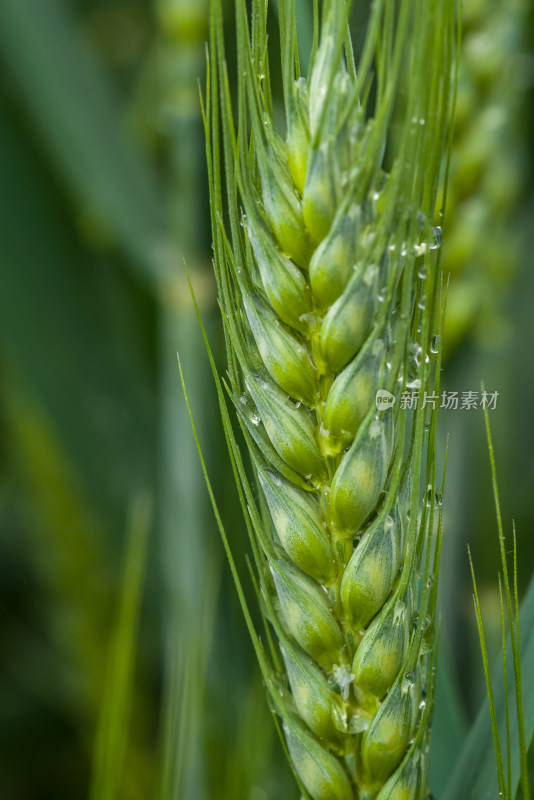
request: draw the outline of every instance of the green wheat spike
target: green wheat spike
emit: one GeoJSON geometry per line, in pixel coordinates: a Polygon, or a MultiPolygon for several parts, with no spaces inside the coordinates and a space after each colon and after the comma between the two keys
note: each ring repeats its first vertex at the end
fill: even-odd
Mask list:
{"type": "Polygon", "coordinates": [[[212,0],[208,88],[204,105],[215,268],[228,355],[227,390],[248,447],[256,486],[250,484],[231,428],[224,392],[217,377],[224,425],[255,558],[263,610],[278,640],[287,679],[271,666],[245,611],[273,708],[281,723],[291,763],[304,797],[314,800],[362,800],[427,797],[427,759],[433,691],[432,655],[441,512],[434,467],[435,410],[423,398],[438,390],[439,358],[431,344],[440,328],[439,242],[442,233],[432,227],[448,139],[455,40],[454,1],[379,0],[372,5],[365,42],[357,60],[350,40],[350,2],[331,0],[315,10],[315,43],[307,76],[300,75],[294,0],[277,3],[286,128],[281,131],[274,120],[267,33],[268,3],[235,1],[237,93],[233,98],[225,51],[221,1],[212,0]],[[410,74],[400,134],[391,148],[390,125],[399,97],[398,75],[410,74]],[[419,392],[419,407],[409,413],[404,399],[419,392]],[[374,401],[379,388],[387,403],[374,401]],[[421,503],[420,485],[428,486],[421,503]]]}

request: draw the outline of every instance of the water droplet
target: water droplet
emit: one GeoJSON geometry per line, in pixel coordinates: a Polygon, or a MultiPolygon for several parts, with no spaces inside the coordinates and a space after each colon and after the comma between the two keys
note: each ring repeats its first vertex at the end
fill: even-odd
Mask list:
{"type": "Polygon", "coordinates": [[[434,503],[437,507],[441,507],[443,502],[441,493],[436,489],[432,492],[432,487],[430,484],[427,488],[427,506],[429,507],[434,503]]]}
{"type": "Polygon", "coordinates": [[[423,265],[418,271],[418,277],[422,280],[424,280],[427,276],[427,270],[426,266],[423,265]]]}
{"type": "Polygon", "coordinates": [[[352,734],[356,734],[361,733],[369,727],[370,723],[370,717],[362,712],[357,712],[350,717],[349,722],[348,732],[352,734]]]}
{"type": "Polygon", "coordinates": [[[418,378],[416,378],[406,384],[406,388],[409,389],[420,389],[421,385],[421,380],[418,378]]]}
{"type": "Polygon", "coordinates": [[[440,248],[442,241],[442,229],[439,225],[432,228],[433,242],[430,246],[430,250],[436,250],[440,248]]]}
{"type": "Polygon", "coordinates": [[[417,350],[416,348],[413,358],[414,357],[415,364],[419,367],[421,365],[422,361],[422,348],[419,346],[417,346],[417,350]]]}
{"type": "Polygon", "coordinates": [[[395,604],[393,613],[394,617],[394,621],[397,621],[402,618],[406,611],[406,605],[402,600],[398,600],[395,604]]]}
{"type": "Polygon", "coordinates": [[[404,692],[411,690],[415,685],[416,677],[415,673],[411,672],[407,672],[404,676],[403,685],[402,687],[404,692]]]}
{"type": "Polygon", "coordinates": [[[261,418],[258,414],[254,413],[250,415],[250,421],[251,421],[253,425],[257,426],[261,423],[261,418]]]}
{"type": "Polygon", "coordinates": [[[431,352],[435,354],[439,353],[439,347],[440,339],[439,335],[435,334],[432,338],[431,347],[431,352]]]}

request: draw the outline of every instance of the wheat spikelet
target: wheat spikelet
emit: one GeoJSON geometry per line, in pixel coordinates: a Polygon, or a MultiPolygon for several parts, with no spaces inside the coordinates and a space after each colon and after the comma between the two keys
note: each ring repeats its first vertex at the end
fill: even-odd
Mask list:
{"type": "Polygon", "coordinates": [[[426,797],[426,767],[433,681],[428,662],[432,639],[439,536],[435,537],[437,497],[433,464],[433,416],[428,434],[429,406],[408,414],[399,403],[403,390],[437,388],[432,372],[438,288],[433,215],[447,133],[454,13],[453,2],[375,2],[357,70],[348,31],[348,4],[341,0],[324,2],[307,79],[302,76],[295,41],[295,2],[278,3],[287,130],[285,140],[276,130],[273,119],[266,32],[267,3],[253,1],[250,27],[244,0],[236,0],[238,92],[235,124],[224,52],[220,1],[213,0],[209,89],[205,111],[216,272],[228,351],[228,388],[248,446],[258,488],[254,492],[244,474],[235,442],[229,437],[261,586],[262,608],[276,634],[279,650],[273,645],[270,662],[258,646],[260,660],[275,712],[280,716],[291,761],[303,795],[314,800],[426,797]],[[400,68],[407,52],[410,84],[400,142],[387,171],[382,168],[400,68]],[[397,400],[392,407],[377,408],[374,398],[379,387],[397,400]],[[427,501],[420,510],[419,487],[423,475],[430,489],[427,501]],[[373,108],[368,101],[371,87],[376,95],[373,108]]]}

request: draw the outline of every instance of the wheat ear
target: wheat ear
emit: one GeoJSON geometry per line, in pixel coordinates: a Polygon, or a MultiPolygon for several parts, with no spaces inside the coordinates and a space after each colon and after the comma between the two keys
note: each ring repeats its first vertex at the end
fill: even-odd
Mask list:
{"type": "Polygon", "coordinates": [[[232,433],[229,440],[261,589],[261,608],[275,635],[268,653],[256,646],[275,713],[281,720],[290,760],[304,797],[319,800],[421,799],[427,796],[427,756],[433,685],[431,665],[440,526],[433,460],[434,415],[421,405],[410,414],[400,403],[404,390],[437,390],[436,319],[439,292],[436,263],[440,232],[433,227],[435,202],[446,144],[454,35],[453,0],[374,2],[367,35],[356,69],[345,0],[331,0],[315,10],[315,36],[307,78],[300,73],[294,0],[279,0],[278,15],[287,134],[283,140],[274,124],[267,42],[267,2],[254,0],[249,18],[244,0],[236,0],[237,62],[237,111],[234,115],[224,48],[220,0],[213,0],[208,90],[205,111],[215,265],[228,354],[228,388],[250,455],[257,488],[250,486],[232,433]],[[410,73],[401,136],[387,172],[382,166],[403,62],[410,73]],[[396,399],[394,406],[378,409],[374,398],[380,388],[396,399]],[[420,508],[420,484],[425,477],[429,495],[420,508]]]}

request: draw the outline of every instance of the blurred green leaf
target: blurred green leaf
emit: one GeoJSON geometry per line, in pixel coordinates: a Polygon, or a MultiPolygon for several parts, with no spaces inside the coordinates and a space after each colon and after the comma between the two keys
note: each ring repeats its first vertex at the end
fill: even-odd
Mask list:
{"type": "Polygon", "coordinates": [[[438,788],[444,786],[451,772],[456,764],[466,738],[467,728],[467,719],[453,670],[448,644],[442,631],[438,658],[436,684],[436,689],[432,727],[429,769],[429,784],[435,795],[439,796],[438,788]]]}
{"type": "Polygon", "coordinates": [[[33,121],[35,128],[51,159],[79,204],[82,217],[81,222],[89,236],[94,239],[115,242],[128,253],[132,263],[152,282],[168,275],[171,265],[169,253],[165,254],[164,214],[148,169],[129,145],[121,130],[120,117],[107,81],[82,40],[68,11],[68,4],[60,0],[41,0],[37,3],[14,0],[3,0],[0,4],[0,56],[33,121]]]}
{"type": "MultiPolygon", "coordinates": [[[[74,483],[78,483],[91,510],[109,532],[120,530],[126,500],[132,487],[132,475],[146,486],[153,480],[154,439],[153,400],[154,384],[151,343],[153,321],[150,300],[122,271],[109,269],[110,263],[90,255],[71,226],[63,198],[31,146],[26,130],[12,115],[7,99],[0,94],[0,163],[2,206],[0,225],[2,288],[0,295],[0,359],[6,388],[15,383],[43,412],[53,429],[74,483]]],[[[43,465],[43,481],[47,473],[43,465]]]]}
{"type": "Polygon", "coordinates": [[[131,505],[117,619],[110,644],[108,660],[108,672],[100,709],[100,720],[96,739],[92,779],[89,794],[90,800],[118,800],[127,744],[132,703],[138,626],[144,576],[146,565],[151,513],[151,501],[147,495],[140,493],[134,499],[131,505]]]}

